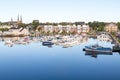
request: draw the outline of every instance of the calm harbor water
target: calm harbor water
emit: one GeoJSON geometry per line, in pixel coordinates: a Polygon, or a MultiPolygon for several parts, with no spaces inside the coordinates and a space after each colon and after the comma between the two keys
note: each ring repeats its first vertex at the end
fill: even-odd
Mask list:
{"type": "Polygon", "coordinates": [[[28,44],[24,45],[14,45],[11,47],[7,47],[9,46],[5,45],[5,41],[1,39],[0,44],[0,80],[120,80],[120,57],[119,53],[114,53],[109,55],[101,54],[95,56],[84,54],[86,53],[82,50],[85,46],[94,44],[99,43],[97,44],[107,47],[112,47],[114,45],[109,42],[101,42],[96,39],[90,38],[88,38],[85,42],[78,45],[76,45],[72,47],[64,48],[62,46],[56,45],[51,46],[53,47],[42,46],[42,43],[39,41],[32,42],[28,44]]]}

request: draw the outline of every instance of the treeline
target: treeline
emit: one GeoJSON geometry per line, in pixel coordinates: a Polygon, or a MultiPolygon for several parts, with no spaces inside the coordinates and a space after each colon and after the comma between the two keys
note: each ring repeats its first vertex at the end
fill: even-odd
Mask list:
{"type": "MultiPolygon", "coordinates": [[[[92,30],[101,31],[103,31],[105,26],[107,23],[103,22],[95,21],[86,23],[84,22],[66,22],[54,23],[48,22],[44,23],[40,23],[39,20],[33,20],[31,23],[27,24],[23,23],[19,23],[18,26],[19,27],[28,27],[28,26],[32,27],[33,31],[34,30],[40,25],[53,25],[54,26],[61,25],[65,26],[66,25],[74,25],[72,24],[79,25],[88,24],[92,30]]],[[[9,23],[5,22],[0,22],[0,25],[9,25],[9,23]]],[[[119,30],[120,28],[120,22],[117,23],[119,30]]]]}
{"type": "Polygon", "coordinates": [[[0,31],[5,32],[3,31],[8,31],[10,29],[6,28],[0,28],[0,31]]]}
{"type": "Polygon", "coordinates": [[[88,24],[91,28],[92,29],[98,31],[104,31],[104,28],[106,24],[105,22],[101,22],[95,21],[93,22],[89,22],[88,24]]]}
{"type": "MultiPolygon", "coordinates": [[[[98,31],[104,31],[104,29],[107,23],[103,22],[93,21],[95,22],[88,22],[88,24],[93,30],[98,31]]],[[[120,29],[120,22],[119,22],[115,24],[119,27],[117,28],[120,29]]]]}

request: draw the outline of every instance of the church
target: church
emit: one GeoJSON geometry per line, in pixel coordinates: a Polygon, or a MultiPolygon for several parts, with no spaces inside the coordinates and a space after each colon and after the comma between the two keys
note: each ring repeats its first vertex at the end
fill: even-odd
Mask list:
{"type": "Polygon", "coordinates": [[[22,23],[22,16],[20,16],[18,15],[17,21],[14,21],[11,17],[11,22],[10,20],[9,24],[14,27],[18,27],[18,24],[22,23]]]}

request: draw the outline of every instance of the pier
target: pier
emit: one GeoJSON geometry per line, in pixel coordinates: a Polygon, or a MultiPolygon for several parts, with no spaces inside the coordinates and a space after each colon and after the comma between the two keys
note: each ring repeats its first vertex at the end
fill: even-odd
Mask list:
{"type": "Polygon", "coordinates": [[[113,52],[120,52],[120,46],[117,38],[111,34],[109,33],[108,33],[112,40],[112,44],[115,44],[115,46],[113,46],[113,50],[112,48],[113,52]]]}

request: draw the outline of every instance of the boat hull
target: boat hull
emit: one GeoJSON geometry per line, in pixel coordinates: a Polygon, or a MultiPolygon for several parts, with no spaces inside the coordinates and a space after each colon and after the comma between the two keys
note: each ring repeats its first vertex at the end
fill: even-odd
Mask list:
{"type": "Polygon", "coordinates": [[[85,51],[91,52],[95,52],[106,53],[112,53],[112,50],[98,50],[85,48],[85,51]]]}
{"type": "Polygon", "coordinates": [[[46,46],[53,45],[53,43],[51,42],[43,42],[42,45],[46,46]]]}

